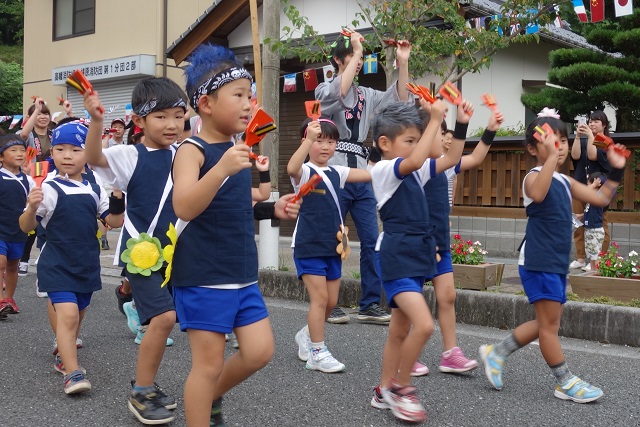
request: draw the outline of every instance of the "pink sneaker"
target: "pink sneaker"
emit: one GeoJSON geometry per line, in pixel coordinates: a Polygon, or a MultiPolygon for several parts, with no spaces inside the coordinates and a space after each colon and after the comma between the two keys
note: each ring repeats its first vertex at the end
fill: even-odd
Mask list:
{"type": "Polygon", "coordinates": [[[461,373],[470,371],[478,367],[478,361],[467,359],[462,351],[459,347],[454,347],[450,352],[449,356],[445,357],[444,352],[441,358],[441,362],[439,368],[440,371],[446,373],[461,373]]]}
{"type": "Polygon", "coordinates": [[[410,376],[415,377],[427,375],[429,371],[428,367],[418,361],[416,361],[413,366],[411,371],[410,376]]]}

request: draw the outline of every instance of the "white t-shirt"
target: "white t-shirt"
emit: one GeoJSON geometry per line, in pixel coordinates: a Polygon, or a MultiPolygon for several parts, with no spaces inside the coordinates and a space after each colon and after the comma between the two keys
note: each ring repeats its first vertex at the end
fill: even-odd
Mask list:
{"type": "MultiPolygon", "coordinates": [[[[97,195],[87,180],[82,182],[70,180],[67,182],[73,185],[57,184],[65,194],[69,195],[88,194],[92,196],[96,202],[98,209],[98,217],[103,218],[108,214],[109,202],[106,191],[100,186],[100,196],[97,195]]],[[[54,188],[49,185],[43,185],[43,199],[39,207],[36,212],[36,217],[40,219],[40,223],[45,229],[48,223],[55,211],[58,199],[58,193],[54,188]]]]}

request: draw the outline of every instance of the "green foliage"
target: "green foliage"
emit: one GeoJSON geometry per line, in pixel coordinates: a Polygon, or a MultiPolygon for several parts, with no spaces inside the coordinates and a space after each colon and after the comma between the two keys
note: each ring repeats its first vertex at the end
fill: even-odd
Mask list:
{"type": "Polygon", "coordinates": [[[24,29],[23,19],[24,11],[24,0],[2,0],[0,3],[0,44],[5,45],[22,45],[23,41],[24,29]]]}
{"type": "Polygon", "coordinates": [[[17,63],[23,65],[23,46],[16,46],[0,45],[0,60],[6,62],[12,62],[17,63]]]}
{"type": "MultiPolygon", "coordinates": [[[[410,75],[415,79],[431,73],[445,80],[457,81],[468,72],[475,72],[490,65],[492,55],[513,43],[539,41],[538,35],[509,34],[507,30],[511,24],[520,23],[522,29],[535,20],[542,26],[555,18],[552,7],[542,6],[537,14],[528,11],[539,6],[538,2],[531,0],[507,0],[501,6],[501,18],[490,22],[494,31],[487,31],[468,28],[459,8],[459,2],[451,0],[410,1],[396,2],[385,0],[372,0],[368,2],[356,0],[360,10],[349,26],[356,28],[371,27],[373,32],[364,36],[364,50],[380,53],[380,59],[389,83],[393,72],[393,47],[385,47],[384,39],[407,39],[413,44],[409,67],[410,75]],[[498,26],[504,30],[502,36],[497,33],[498,26]]],[[[282,28],[281,40],[264,39],[264,43],[283,57],[297,57],[306,63],[328,62],[331,44],[310,25],[308,19],[286,0],[282,0],[283,9],[291,24],[282,28]]],[[[336,23],[336,33],[340,25],[344,23],[336,23]]]]}
{"type": "Polygon", "coordinates": [[[0,81],[3,83],[0,86],[0,111],[3,114],[19,114],[22,110],[22,92],[23,70],[21,65],[14,63],[6,63],[0,60],[0,81]]]}
{"type": "Polygon", "coordinates": [[[616,300],[610,297],[603,296],[591,298],[582,298],[571,292],[567,292],[567,300],[572,301],[591,303],[600,304],[604,304],[616,306],[622,306],[629,307],[640,308],[640,300],[638,299],[631,300],[630,302],[624,302],[616,300]]]}
{"type": "MultiPolygon", "coordinates": [[[[513,136],[521,136],[525,135],[526,127],[519,121],[518,124],[514,126],[510,127],[510,126],[501,127],[496,131],[496,136],[500,137],[513,136]]],[[[485,129],[484,127],[480,127],[470,133],[472,137],[481,137],[484,133],[485,129]]]]}
{"type": "Polygon", "coordinates": [[[582,49],[560,49],[550,54],[551,68],[548,76],[550,82],[563,88],[546,88],[536,94],[527,94],[520,97],[523,104],[533,111],[538,111],[545,106],[559,109],[562,120],[569,122],[573,121],[575,116],[586,114],[596,109],[603,109],[606,104],[616,109],[616,132],[640,131],[640,35],[640,8],[634,8],[634,15],[618,18],[613,17],[613,6],[606,5],[606,20],[600,23],[584,25],[576,22],[570,17],[572,28],[583,35],[588,42],[600,48],[605,52],[582,49]]]}

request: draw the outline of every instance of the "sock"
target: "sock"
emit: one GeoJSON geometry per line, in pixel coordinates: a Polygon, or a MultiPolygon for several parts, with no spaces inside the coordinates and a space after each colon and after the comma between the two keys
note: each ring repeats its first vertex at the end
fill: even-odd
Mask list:
{"type": "Polygon", "coordinates": [[[522,347],[515,339],[514,335],[510,334],[509,336],[499,343],[495,345],[494,350],[497,355],[505,358],[509,356],[514,352],[522,347]]]}
{"type": "Polygon", "coordinates": [[[561,363],[553,366],[549,365],[552,372],[556,379],[557,384],[562,385],[566,383],[573,375],[569,369],[565,360],[561,363]]]}
{"type": "Polygon", "coordinates": [[[308,325],[305,325],[304,329],[303,327],[303,332],[306,336],[310,336],[309,329],[308,330],[308,325]]]}
{"type": "Polygon", "coordinates": [[[139,393],[145,395],[154,391],[155,391],[155,387],[153,386],[143,386],[133,385],[132,390],[133,393],[139,393]]]}
{"type": "Polygon", "coordinates": [[[322,349],[325,345],[324,341],[321,341],[321,342],[314,343],[316,342],[311,342],[311,350],[318,350],[322,349]]]}
{"type": "Polygon", "coordinates": [[[451,349],[443,352],[442,355],[445,358],[449,358],[451,356],[452,352],[455,347],[454,347],[451,349]]]}

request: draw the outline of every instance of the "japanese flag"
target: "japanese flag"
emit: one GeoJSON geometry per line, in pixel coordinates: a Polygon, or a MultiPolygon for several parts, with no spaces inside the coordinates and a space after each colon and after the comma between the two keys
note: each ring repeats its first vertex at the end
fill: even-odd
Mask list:
{"type": "Polygon", "coordinates": [[[618,17],[624,16],[628,15],[633,14],[633,4],[632,0],[614,0],[615,4],[615,16],[618,17]]]}

